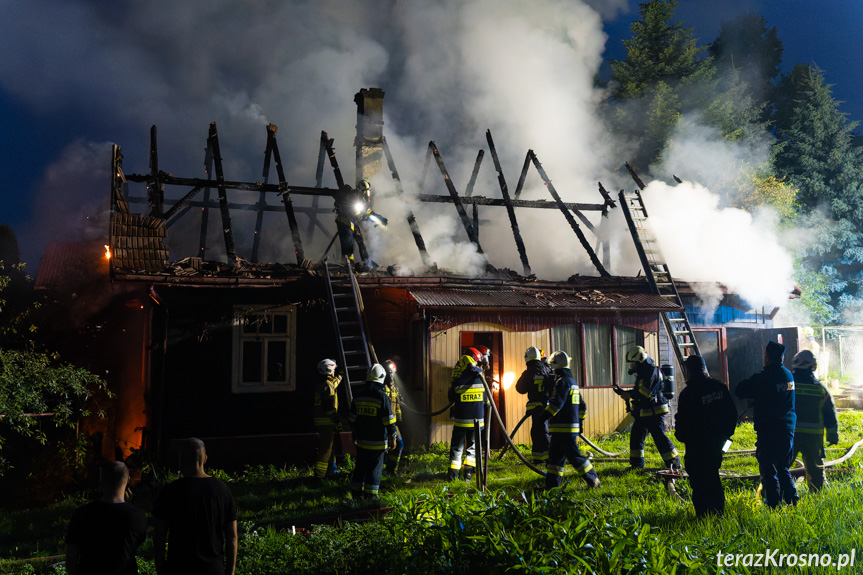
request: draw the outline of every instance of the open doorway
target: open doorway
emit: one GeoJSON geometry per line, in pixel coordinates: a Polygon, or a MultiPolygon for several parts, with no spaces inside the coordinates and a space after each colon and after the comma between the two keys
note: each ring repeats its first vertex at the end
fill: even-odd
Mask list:
{"type": "MultiPolygon", "coordinates": [[[[506,420],[505,397],[500,391],[501,374],[503,373],[503,341],[502,332],[461,332],[460,347],[461,355],[466,354],[471,347],[478,349],[484,347],[490,350],[490,357],[489,366],[485,374],[486,380],[492,391],[493,400],[503,421],[504,426],[509,425],[506,420]]],[[[502,448],[503,436],[495,418],[491,415],[490,419],[491,431],[491,443],[492,449],[502,448]]]]}

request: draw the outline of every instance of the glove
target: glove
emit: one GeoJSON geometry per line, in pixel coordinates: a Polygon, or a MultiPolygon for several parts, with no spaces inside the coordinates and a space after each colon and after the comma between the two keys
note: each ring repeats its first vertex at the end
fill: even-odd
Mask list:
{"type": "Polygon", "coordinates": [[[828,445],[834,445],[838,444],[839,440],[838,434],[838,430],[829,430],[826,437],[828,445]]]}
{"type": "Polygon", "coordinates": [[[393,436],[389,438],[388,443],[388,450],[390,451],[394,451],[396,447],[396,438],[397,437],[393,436]]]}
{"type": "Polygon", "coordinates": [[[334,430],[337,434],[338,433],[342,432],[343,428],[341,421],[337,421],[334,425],[334,430]]]}

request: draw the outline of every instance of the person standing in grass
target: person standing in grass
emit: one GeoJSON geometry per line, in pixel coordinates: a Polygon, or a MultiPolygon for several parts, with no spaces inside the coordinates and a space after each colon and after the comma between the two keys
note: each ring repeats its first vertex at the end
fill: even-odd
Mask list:
{"type": "Polygon", "coordinates": [[[190,438],[180,442],[179,457],[179,466],[182,477],[165,486],[155,502],[152,513],[155,519],[153,542],[154,561],[158,575],[235,575],[238,543],[237,524],[237,510],[230,490],[224,482],[205,473],[204,467],[207,457],[204,442],[196,438],[190,438]]]}
{"type": "Polygon", "coordinates": [[[795,505],[799,499],[789,468],[793,460],[793,446],[797,416],[795,408],[795,383],[791,372],[783,366],[783,357],[786,349],[784,345],[770,340],[764,351],[764,369],[738,384],[734,392],[740,399],[752,399],[754,403],[754,428],[757,436],[756,453],[765,503],[774,509],[782,502],[795,505]]]}
{"type": "Polygon", "coordinates": [[[526,368],[517,381],[515,387],[518,393],[527,395],[526,411],[531,415],[531,452],[533,463],[537,465],[544,465],[548,462],[550,440],[547,417],[544,416],[544,411],[548,403],[549,394],[554,384],[554,378],[547,364],[543,361],[541,352],[537,347],[531,346],[525,352],[526,368]]]}
{"type": "Polygon", "coordinates": [[[794,454],[801,453],[805,468],[806,480],[810,492],[816,492],[824,486],[824,476],[823,463],[825,430],[828,445],[835,445],[839,441],[837,415],[832,396],[825,386],[815,376],[817,361],[813,351],[804,350],[797,353],[792,360],[793,375],[795,383],[795,395],[797,420],[794,435],[794,454]]]}
{"type": "Polygon", "coordinates": [[[704,359],[698,355],[690,355],[685,360],[686,386],[680,393],[675,421],[675,437],[686,445],[684,464],[692,491],[692,500],[697,518],[710,514],[723,515],[725,501],[724,490],[719,474],[725,442],[734,434],[737,421],[737,412],[732,398],[725,384],[709,376],[704,359]]]}
{"type": "Polygon", "coordinates": [[[135,555],[136,549],[145,541],[147,524],[146,513],[125,501],[125,491],[129,481],[129,470],[123,462],[107,462],[102,464],[100,478],[101,498],[77,509],[70,520],[66,536],[66,571],[71,575],[105,574],[134,575],[138,573],[135,555]]]}
{"type": "Polygon", "coordinates": [[[548,428],[551,436],[545,486],[548,489],[560,486],[567,460],[575,468],[576,474],[583,478],[589,488],[599,487],[600,483],[598,475],[591,462],[579,450],[577,442],[586,408],[579,391],[579,387],[569,368],[570,358],[565,352],[555,351],[549,358],[549,366],[553,371],[554,385],[543,417],[549,420],[548,428]]]}
{"type": "Polygon", "coordinates": [[[321,481],[328,475],[333,475],[337,474],[336,457],[336,445],[341,443],[340,434],[342,427],[338,411],[338,388],[343,378],[342,374],[336,374],[337,363],[330,359],[323,359],[318,364],[317,368],[321,376],[314,389],[312,412],[313,422],[319,437],[318,459],[315,465],[314,477],[321,481]]]}
{"type": "Polygon", "coordinates": [[[366,378],[366,384],[354,397],[350,409],[349,418],[357,454],[356,464],[351,480],[350,488],[354,498],[377,500],[381,479],[385,454],[396,447],[396,417],[393,413],[384,385],[386,374],[384,367],[376,363],[370,368],[366,378]]]}

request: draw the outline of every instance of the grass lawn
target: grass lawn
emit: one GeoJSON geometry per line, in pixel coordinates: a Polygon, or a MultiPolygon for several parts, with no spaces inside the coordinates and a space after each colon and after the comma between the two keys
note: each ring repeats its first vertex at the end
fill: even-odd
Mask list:
{"type": "MultiPolygon", "coordinates": [[[[389,510],[379,518],[361,522],[336,519],[371,508],[369,504],[351,501],[346,481],[330,480],[316,484],[309,468],[254,467],[235,474],[209,470],[229,483],[240,511],[239,574],[414,573],[863,573],[863,452],[840,464],[842,470],[828,474],[830,485],[819,493],[809,494],[805,484],[799,484],[800,504],[771,511],[759,502],[754,481],[726,478],[726,515],[695,521],[686,481],[676,482],[677,498],[652,474],[627,471],[627,462],[594,456],[602,487],[589,491],[568,469],[564,488],[543,492],[543,480],[509,452],[500,462],[493,453],[487,493],[478,492],[473,482],[444,482],[448,445],[437,445],[408,453],[398,476],[383,479],[381,505],[389,510]],[[854,566],[811,567],[814,558],[849,561],[854,552],[854,566]]],[[[62,555],[64,530],[71,513],[87,499],[83,493],[37,509],[5,511],[0,516],[0,573],[66,573],[58,558],[22,564],[21,559],[62,555]]],[[[837,458],[863,437],[863,412],[840,413],[840,446],[829,449],[827,459],[837,458]]],[[[723,463],[723,469],[739,476],[758,473],[753,454],[730,454],[723,463]]],[[[628,453],[628,434],[617,434],[592,440],[605,451],[628,453]]],[[[137,486],[132,503],[149,511],[159,484],[137,486]]],[[[750,424],[742,424],[734,437],[734,450],[754,449],[755,436],[750,424]]],[[[150,539],[140,548],[139,572],[154,573],[150,539]]],[[[661,467],[661,461],[649,439],[647,467],[661,467]]]]}

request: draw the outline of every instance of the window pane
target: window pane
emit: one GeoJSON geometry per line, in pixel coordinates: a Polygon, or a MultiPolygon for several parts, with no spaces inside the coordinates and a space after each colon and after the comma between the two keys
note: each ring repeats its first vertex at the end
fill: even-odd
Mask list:
{"type": "Polygon", "coordinates": [[[272,316],[268,314],[265,315],[257,316],[258,326],[258,333],[272,333],[272,316]]]}
{"type": "Polygon", "coordinates": [[[245,315],[247,316],[242,316],[240,320],[242,324],[243,333],[256,333],[257,330],[256,319],[257,316],[245,315]]]}
{"type": "Polygon", "coordinates": [[[618,381],[620,385],[628,385],[632,383],[632,376],[628,374],[629,365],[626,361],[626,355],[629,349],[637,345],[637,329],[623,326],[617,326],[617,355],[618,363],[617,367],[618,381]]]}
{"type": "Polygon", "coordinates": [[[572,359],[570,365],[573,375],[580,385],[585,385],[580,381],[581,375],[581,338],[580,327],[577,323],[569,325],[552,328],[552,332],[553,350],[545,350],[548,355],[556,351],[565,351],[572,359]]]}
{"type": "Polygon", "coordinates": [[[606,324],[584,324],[585,342],[586,368],[586,386],[607,386],[612,384],[611,337],[611,326],[606,324]]]}
{"type": "Polygon", "coordinates": [[[287,333],[288,320],[288,316],[284,314],[278,314],[273,316],[273,333],[283,334],[287,333]]]}
{"type": "Polygon", "coordinates": [[[242,354],[242,382],[262,382],[262,372],[261,374],[262,362],[263,346],[261,342],[257,341],[243,341],[242,354]]]}
{"type": "Polygon", "coordinates": [[[286,370],[287,348],[285,340],[279,341],[269,341],[267,348],[267,382],[286,382],[286,370]]]}

